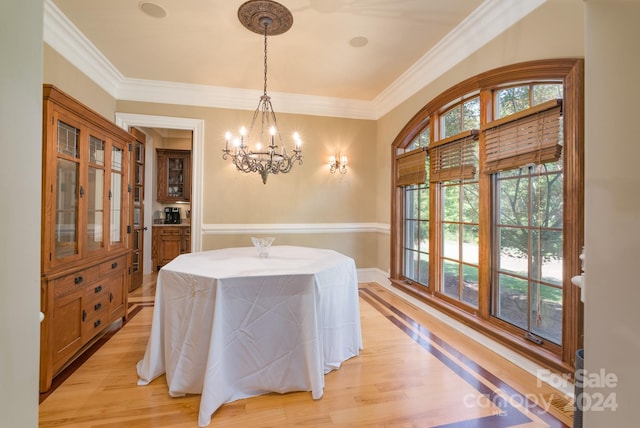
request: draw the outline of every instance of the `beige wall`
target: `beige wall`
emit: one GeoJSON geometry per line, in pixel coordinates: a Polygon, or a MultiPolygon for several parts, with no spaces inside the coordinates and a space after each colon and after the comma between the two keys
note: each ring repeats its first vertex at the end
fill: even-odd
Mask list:
{"type": "Polygon", "coordinates": [[[585,389],[594,399],[598,393],[607,398],[612,397],[619,406],[614,412],[609,408],[589,411],[584,418],[586,428],[638,426],[638,400],[640,389],[640,337],[638,307],[640,300],[640,277],[637,266],[640,253],[640,199],[637,195],[640,188],[640,145],[636,124],[640,115],[638,76],[640,58],[638,54],[640,2],[588,0],[586,4],[587,18],[585,76],[586,85],[585,140],[585,242],[586,264],[585,339],[585,368],[590,373],[599,374],[601,370],[617,377],[617,382],[606,388],[596,386],[585,389]]]}
{"type": "MultiPolygon", "coordinates": [[[[312,233],[302,234],[283,234],[277,233],[260,233],[255,236],[272,236],[276,238],[273,245],[292,245],[331,249],[353,257],[359,268],[364,267],[364,268],[374,266],[376,259],[376,247],[377,233],[322,233],[316,234],[312,233]]],[[[252,245],[250,240],[251,234],[222,234],[220,235],[206,235],[204,238],[204,247],[211,249],[251,246],[252,245]]]]}
{"type": "Polygon", "coordinates": [[[227,130],[237,131],[243,123],[248,125],[253,112],[210,108],[177,106],[121,101],[116,104],[120,112],[204,119],[205,125],[203,203],[203,224],[224,224],[263,223],[270,224],[352,222],[375,222],[375,187],[372,183],[376,169],[369,166],[375,164],[375,121],[357,120],[286,114],[278,114],[278,121],[283,130],[284,138],[290,136],[295,128],[303,138],[304,164],[295,166],[289,174],[270,175],[265,186],[258,174],[244,174],[237,172],[229,160],[223,160],[221,151],[224,147],[224,135],[227,130]],[[327,163],[328,155],[339,148],[350,157],[349,173],[343,175],[329,174],[327,163]]]}
{"type": "MultiPolygon", "coordinates": [[[[253,112],[249,111],[117,101],[118,112],[199,119],[204,120],[203,179],[202,221],[204,226],[255,224],[265,225],[266,228],[294,224],[343,223],[355,224],[376,222],[376,178],[375,121],[360,120],[289,114],[277,114],[285,140],[296,130],[303,139],[303,165],[295,165],[289,174],[269,175],[266,186],[257,173],[245,174],[238,172],[229,160],[223,160],[221,151],[224,146],[224,135],[227,130],[236,132],[243,124],[249,126],[253,112]],[[327,162],[329,155],[338,151],[348,156],[350,163],[346,174],[329,174],[327,162]]],[[[348,232],[345,236],[331,237],[332,248],[355,258],[358,268],[373,268],[376,262],[375,246],[365,232],[348,232]]],[[[320,233],[280,235],[266,232],[277,237],[276,244],[291,244],[327,247],[327,237],[320,233]]],[[[203,250],[233,245],[250,245],[249,235],[240,234],[236,240],[223,235],[206,235],[203,240],[203,250]]]]}

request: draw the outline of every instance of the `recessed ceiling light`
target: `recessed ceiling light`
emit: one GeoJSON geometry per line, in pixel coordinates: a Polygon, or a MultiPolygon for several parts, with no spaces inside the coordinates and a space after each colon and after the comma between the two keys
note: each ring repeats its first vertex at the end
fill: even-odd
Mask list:
{"type": "Polygon", "coordinates": [[[143,2],[138,5],[142,11],[149,16],[156,18],[164,18],[167,14],[166,10],[161,6],[154,3],[148,2],[143,2]]]}
{"type": "Polygon", "coordinates": [[[368,44],[368,40],[366,37],[362,36],[358,36],[353,38],[349,41],[349,44],[353,47],[362,47],[368,44]]]}

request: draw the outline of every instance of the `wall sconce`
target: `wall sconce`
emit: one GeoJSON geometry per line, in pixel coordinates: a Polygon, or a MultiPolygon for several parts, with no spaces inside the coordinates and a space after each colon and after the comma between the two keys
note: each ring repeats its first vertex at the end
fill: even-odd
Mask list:
{"type": "Polygon", "coordinates": [[[347,171],[346,167],[348,163],[347,156],[343,155],[331,155],[329,158],[330,173],[334,173],[338,170],[341,174],[345,174],[347,171]]]}

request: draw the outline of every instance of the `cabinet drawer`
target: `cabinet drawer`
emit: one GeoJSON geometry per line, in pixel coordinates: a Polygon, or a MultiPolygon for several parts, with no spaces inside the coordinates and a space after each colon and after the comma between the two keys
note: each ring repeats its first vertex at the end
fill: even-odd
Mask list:
{"type": "Polygon", "coordinates": [[[111,260],[107,262],[101,263],[99,266],[99,274],[101,278],[112,273],[120,270],[126,268],[126,256],[123,256],[116,259],[111,260]]]}
{"type": "Polygon", "coordinates": [[[177,236],[181,235],[182,232],[180,228],[174,227],[165,227],[161,228],[160,233],[160,234],[164,236],[170,235],[168,236],[177,236]]]}
{"type": "Polygon", "coordinates": [[[86,287],[85,293],[85,302],[92,302],[96,300],[108,295],[108,285],[107,281],[103,280],[90,285],[90,286],[86,287]]]}
{"type": "Polygon", "coordinates": [[[102,293],[102,295],[96,300],[90,302],[86,302],[83,308],[84,312],[83,315],[85,318],[85,323],[87,320],[91,320],[106,313],[109,307],[109,301],[108,297],[106,293],[102,293]]]}
{"type": "Polygon", "coordinates": [[[83,323],[82,328],[82,335],[85,341],[87,341],[94,337],[98,333],[104,329],[108,324],[108,312],[105,311],[100,314],[96,316],[91,318],[87,317],[83,323]]]}
{"type": "Polygon", "coordinates": [[[53,283],[54,297],[57,298],[64,296],[84,287],[85,285],[94,281],[98,278],[98,267],[92,267],[92,268],[81,270],[71,274],[59,278],[52,281],[53,283]]]}

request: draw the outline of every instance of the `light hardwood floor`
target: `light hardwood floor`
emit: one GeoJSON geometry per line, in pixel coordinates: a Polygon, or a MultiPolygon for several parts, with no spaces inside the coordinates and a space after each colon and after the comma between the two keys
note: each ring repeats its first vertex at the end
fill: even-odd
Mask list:
{"type": "MultiPolygon", "coordinates": [[[[452,427],[568,427],[572,425],[569,398],[545,384],[540,384],[535,377],[375,283],[361,283],[360,288],[360,303],[364,349],[360,355],[345,362],[341,368],[326,375],[324,395],[320,400],[312,400],[310,392],[265,395],[224,404],[212,417],[211,427],[452,427]]],[[[136,364],[144,354],[152,319],[155,275],[148,275],[142,287],[130,294],[129,319],[122,327],[113,329],[91,349],[90,356],[77,362],[55,379],[53,390],[40,396],[40,427],[84,427],[89,428],[134,427],[196,427],[200,395],[192,395],[181,398],[169,398],[164,375],[145,386],[137,386],[136,364]]]]}

